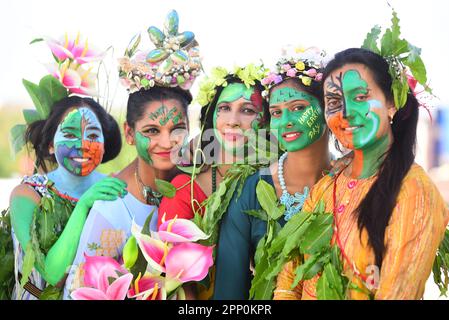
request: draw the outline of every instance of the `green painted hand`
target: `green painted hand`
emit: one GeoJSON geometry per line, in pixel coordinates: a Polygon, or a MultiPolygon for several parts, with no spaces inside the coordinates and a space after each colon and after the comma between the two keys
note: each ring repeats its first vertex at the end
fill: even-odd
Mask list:
{"type": "Polygon", "coordinates": [[[126,189],[127,185],[125,182],[117,178],[111,177],[106,177],[91,186],[81,197],[78,202],[77,206],[81,206],[87,209],[90,209],[95,201],[100,200],[112,201],[116,200],[119,196],[124,197],[128,192],[126,189]]]}

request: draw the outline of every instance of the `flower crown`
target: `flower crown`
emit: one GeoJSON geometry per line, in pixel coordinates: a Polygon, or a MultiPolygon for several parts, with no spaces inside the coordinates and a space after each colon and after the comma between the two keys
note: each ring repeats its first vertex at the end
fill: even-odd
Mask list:
{"type": "Polygon", "coordinates": [[[194,39],[194,33],[187,31],[178,34],[179,18],[177,12],[173,9],[167,16],[164,25],[163,32],[155,26],[150,26],[147,31],[150,39],[156,47],[156,48],[146,53],[137,50],[141,40],[140,34],[132,45],[126,49],[124,56],[119,59],[119,75],[121,82],[131,94],[143,88],[148,89],[156,85],[167,87],[174,87],[178,86],[185,90],[189,90],[195,79],[200,73],[202,68],[199,53],[198,43],[194,39]]]}
{"type": "Polygon", "coordinates": [[[210,75],[205,78],[201,83],[199,87],[199,91],[196,100],[202,107],[209,105],[213,100],[216,94],[218,86],[224,87],[228,86],[227,79],[230,75],[239,78],[247,88],[256,84],[256,81],[260,82],[267,73],[269,71],[263,65],[257,66],[253,64],[249,64],[244,67],[235,66],[232,72],[223,67],[216,67],[211,70],[210,75]]]}
{"type": "Polygon", "coordinates": [[[416,96],[415,88],[417,83],[421,84],[428,93],[432,94],[432,91],[427,84],[426,68],[420,56],[422,50],[414,46],[404,39],[400,39],[400,33],[399,18],[393,8],[392,15],[392,26],[386,30],[381,39],[381,44],[379,49],[377,42],[381,32],[381,27],[377,25],[373,27],[364,40],[362,47],[383,56],[389,64],[389,72],[393,80],[392,87],[395,105],[398,110],[406,104],[409,87],[416,96]]]}
{"type": "Polygon", "coordinates": [[[36,84],[25,79],[22,81],[24,86],[31,98],[34,105],[35,109],[24,109],[23,114],[26,124],[17,124],[11,130],[11,141],[13,152],[16,153],[20,151],[25,144],[23,137],[27,126],[36,121],[47,119],[54,104],[71,94],[75,94],[87,96],[98,96],[97,87],[97,74],[92,72],[93,66],[88,65],[103,59],[105,52],[100,52],[91,47],[87,40],[82,39],[79,34],[74,38],[69,38],[67,33],[57,41],[49,37],[34,39],[31,44],[43,41],[47,43],[51,51],[55,61],[46,66],[50,74],[45,76],[36,84]]]}
{"type": "Polygon", "coordinates": [[[325,52],[315,47],[305,49],[301,48],[294,48],[288,47],[283,49],[283,53],[282,56],[276,64],[274,72],[270,72],[261,82],[265,89],[262,93],[262,96],[266,99],[268,99],[270,89],[274,86],[290,78],[298,78],[304,85],[309,86],[311,85],[312,81],[320,82],[322,79],[322,70],[326,64],[325,59],[327,58],[325,52]]]}

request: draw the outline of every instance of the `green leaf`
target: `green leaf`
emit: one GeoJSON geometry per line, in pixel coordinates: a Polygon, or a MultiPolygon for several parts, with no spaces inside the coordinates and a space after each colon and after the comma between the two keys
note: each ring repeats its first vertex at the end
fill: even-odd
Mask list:
{"type": "Polygon", "coordinates": [[[394,9],[392,12],[392,21],[391,19],[392,24],[391,29],[392,35],[392,39],[396,40],[400,40],[399,39],[400,32],[399,19],[394,9]]]}
{"type": "Polygon", "coordinates": [[[323,250],[325,248],[330,246],[330,242],[333,234],[333,216],[330,214],[319,214],[311,223],[307,231],[304,236],[300,245],[302,253],[313,254],[323,250]]]}
{"type": "Polygon", "coordinates": [[[422,85],[425,86],[427,82],[426,68],[420,56],[416,56],[412,54],[410,54],[404,64],[406,64],[410,69],[414,78],[422,85]]]}
{"type": "Polygon", "coordinates": [[[22,81],[25,88],[30,96],[37,111],[42,119],[45,119],[48,115],[45,110],[46,110],[41,100],[41,96],[42,96],[40,87],[38,85],[31,82],[25,79],[22,80],[22,81]]]}
{"type": "Polygon", "coordinates": [[[37,111],[33,109],[24,109],[22,112],[27,125],[29,125],[34,122],[40,120],[41,118],[37,111]]]}
{"type": "Polygon", "coordinates": [[[27,128],[26,125],[22,124],[18,124],[11,128],[10,135],[10,139],[12,152],[14,155],[18,153],[25,145],[25,133],[27,128]]]}
{"type": "Polygon", "coordinates": [[[151,235],[150,228],[150,224],[154,213],[156,209],[154,207],[151,212],[147,218],[146,219],[142,228],[141,233],[145,235],[151,235]]]}
{"type": "Polygon", "coordinates": [[[49,285],[44,289],[39,298],[41,300],[62,300],[62,298],[63,288],[59,288],[49,285]]]}
{"type": "Polygon", "coordinates": [[[176,193],[176,189],[171,183],[164,180],[158,179],[156,177],[155,182],[156,186],[159,192],[164,196],[168,198],[172,198],[174,197],[176,193]]]}
{"type": "Polygon", "coordinates": [[[44,41],[44,39],[42,38],[36,38],[34,39],[29,43],[30,45],[38,42],[44,41]]]}
{"type": "Polygon", "coordinates": [[[380,51],[377,46],[377,41],[381,32],[381,29],[379,25],[375,25],[367,35],[362,45],[362,48],[364,48],[379,54],[381,52],[380,51]]]}
{"type": "Polygon", "coordinates": [[[401,79],[401,80],[394,78],[393,80],[392,87],[395,105],[398,109],[403,107],[405,104],[407,100],[407,95],[409,88],[408,84],[406,79],[401,79]]]}
{"type": "Polygon", "coordinates": [[[61,83],[58,79],[51,75],[47,75],[42,78],[39,83],[39,87],[42,95],[42,100],[45,101],[45,111],[48,117],[50,112],[53,105],[57,102],[68,96],[68,91],[61,83]]]}
{"type": "Polygon", "coordinates": [[[320,254],[316,254],[310,256],[302,263],[296,268],[295,272],[295,276],[294,280],[292,284],[292,288],[296,287],[300,281],[312,279],[322,268],[322,263],[319,261],[321,256],[320,254]]]}
{"type": "Polygon", "coordinates": [[[257,218],[264,221],[268,221],[268,216],[264,210],[245,210],[244,212],[249,215],[257,218]]]}
{"type": "Polygon", "coordinates": [[[34,267],[35,260],[35,256],[31,241],[29,241],[26,247],[25,251],[25,255],[23,260],[22,271],[22,278],[20,284],[22,288],[27,283],[28,279],[31,274],[34,267]]]}
{"type": "Polygon", "coordinates": [[[324,270],[317,284],[317,296],[319,300],[345,300],[345,294],[343,284],[341,279],[341,275],[337,272],[336,268],[331,264],[327,264],[324,266],[324,270]]]}
{"type": "Polygon", "coordinates": [[[283,211],[279,209],[277,204],[278,200],[274,189],[272,185],[261,179],[256,186],[256,190],[257,198],[261,206],[265,211],[271,219],[276,220],[283,215],[283,211]]]}
{"type": "Polygon", "coordinates": [[[392,55],[394,47],[394,42],[392,37],[392,33],[390,29],[387,29],[384,34],[381,40],[381,50],[380,54],[384,57],[386,57],[392,55]]]}

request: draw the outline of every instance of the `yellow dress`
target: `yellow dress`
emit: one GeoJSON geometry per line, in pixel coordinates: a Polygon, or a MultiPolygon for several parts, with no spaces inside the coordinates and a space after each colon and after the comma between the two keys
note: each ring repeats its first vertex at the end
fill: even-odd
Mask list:
{"type": "MultiPolygon", "coordinates": [[[[361,233],[357,225],[357,220],[353,213],[365,196],[376,178],[375,176],[365,179],[352,179],[341,174],[338,178],[336,193],[336,219],[340,246],[347,258],[343,260],[344,274],[357,286],[369,291],[376,299],[422,299],[426,281],[429,277],[438,247],[443,238],[449,219],[449,210],[435,185],[419,165],[414,163],[404,179],[398,196],[396,204],[385,232],[386,249],[380,273],[375,265],[375,253],[368,244],[368,235],[365,229],[361,233]]],[[[279,300],[301,299],[305,300],[316,299],[316,283],[319,276],[302,282],[295,288],[291,288],[299,261],[289,261],[278,275],[274,299],[279,300]]],[[[305,202],[303,210],[311,212],[320,199],[325,200],[326,212],[333,212],[333,177],[325,176],[312,189],[309,199],[305,202]]],[[[368,294],[349,289],[348,299],[368,299],[368,294]]],[[[332,242],[337,241],[335,232],[332,242]]]]}

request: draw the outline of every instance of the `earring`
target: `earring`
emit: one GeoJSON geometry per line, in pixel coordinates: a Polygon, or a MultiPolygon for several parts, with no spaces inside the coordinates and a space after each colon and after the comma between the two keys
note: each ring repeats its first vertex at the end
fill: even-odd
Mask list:
{"type": "Polygon", "coordinates": [[[390,125],[394,124],[393,123],[393,117],[391,117],[390,120],[390,125]]]}

